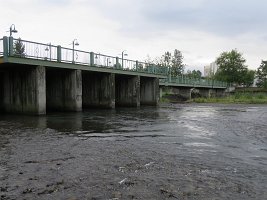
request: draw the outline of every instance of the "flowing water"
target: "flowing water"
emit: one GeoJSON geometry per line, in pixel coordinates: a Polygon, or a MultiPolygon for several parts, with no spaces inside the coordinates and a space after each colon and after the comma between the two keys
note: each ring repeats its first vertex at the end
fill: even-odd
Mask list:
{"type": "Polygon", "coordinates": [[[138,109],[127,108],[112,110],[88,110],[81,113],[53,113],[40,117],[16,115],[0,115],[0,200],[11,199],[65,199],[69,200],[92,199],[240,199],[267,199],[267,106],[241,105],[183,104],[164,104],[157,108],[151,107],[142,107],[138,109]]]}

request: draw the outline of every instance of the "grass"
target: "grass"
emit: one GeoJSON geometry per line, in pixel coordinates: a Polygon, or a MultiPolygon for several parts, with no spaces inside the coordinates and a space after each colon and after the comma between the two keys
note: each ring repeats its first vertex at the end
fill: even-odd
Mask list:
{"type": "Polygon", "coordinates": [[[225,97],[219,98],[213,97],[215,98],[198,98],[192,99],[192,102],[201,103],[222,103],[229,104],[233,103],[248,104],[267,104],[267,94],[265,93],[254,93],[248,92],[246,93],[236,93],[232,95],[225,97]]]}

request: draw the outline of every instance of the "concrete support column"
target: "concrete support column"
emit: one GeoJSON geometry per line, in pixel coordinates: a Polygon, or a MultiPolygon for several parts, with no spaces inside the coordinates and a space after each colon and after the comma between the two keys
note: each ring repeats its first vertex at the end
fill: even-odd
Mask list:
{"type": "Polygon", "coordinates": [[[47,77],[46,82],[47,88],[46,93],[47,91],[47,107],[49,110],[68,111],[81,111],[82,109],[82,79],[81,70],[72,70],[62,69],[59,69],[55,70],[47,70],[47,77]]]}
{"type": "Polygon", "coordinates": [[[134,76],[120,75],[116,75],[115,79],[116,87],[115,95],[116,97],[116,106],[135,107],[140,107],[140,76],[134,76]]]}
{"type": "Polygon", "coordinates": [[[106,108],[115,108],[115,76],[114,74],[106,73],[92,73],[84,71],[82,74],[83,95],[82,99],[83,103],[83,108],[95,107],[106,108]]]}
{"type": "Polygon", "coordinates": [[[1,72],[0,70],[0,113],[3,112],[4,107],[3,103],[4,99],[4,72],[1,72]]]}
{"type": "Polygon", "coordinates": [[[157,78],[145,77],[141,77],[140,80],[140,104],[143,105],[150,105],[157,106],[159,102],[159,94],[160,96],[159,87],[159,79],[157,78]]]}
{"type": "Polygon", "coordinates": [[[201,97],[208,98],[210,98],[212,93],[212,89],[208,88],[201,88],[200,90],[199,88],[199,93],[201,97]]]}
{"type": "Polygon", "coordinates": [[[191,93],[193,89],[191,88],[179,88],[179,94],[186,99],[190,100],[191,98],[191,93]]]}
{"type": "Polygon", "coordinates": [[[10,113],[36,114],[38,115],[46,113],[46,88],[45,79],[46,75],[45,68],[41,66],[33,67],[20,66],[20,67],[14,69],[14,68],[8,70],[2,74],[3,79],[2,84],[3,82],[2,99],[2,103],[4,111],[10,113]]]}
{"type": "Polygon", "coordinates": [[[226,93],[225,94],[226,89],[215,89],[217,90],[213,89],[212,91],[214,92],[211,94],[215,94],[217,98],[218,97],[224,97],[226,93]]]}

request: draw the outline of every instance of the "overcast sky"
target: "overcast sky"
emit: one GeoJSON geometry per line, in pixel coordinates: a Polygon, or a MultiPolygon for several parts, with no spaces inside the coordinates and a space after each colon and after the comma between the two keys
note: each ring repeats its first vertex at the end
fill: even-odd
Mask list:
{"type": "Polygon", "coordinates": [[[14,36],[27,40],[46,43],[52,42],[53,44],[71,48],[70,44],[76,37],[80,44],[78,49],[97,52],[115,56],[119,56],[123,50],[127,50],[128,58],[143,61],[148,55],[153,58],[160,56],[166,51],[180,50],[184,56],[184,62],[188,69],[199,69],[203,72],[203,66],[213,62],[224,51],[235,49],[242,52],[249,68],[256,69],[260,64],[262,59],[267,59],[267,0],[262,0],[0,0],[0,35],[8,35],[7,31],[11,24],[15,24],[18,31],[14,36]]]}

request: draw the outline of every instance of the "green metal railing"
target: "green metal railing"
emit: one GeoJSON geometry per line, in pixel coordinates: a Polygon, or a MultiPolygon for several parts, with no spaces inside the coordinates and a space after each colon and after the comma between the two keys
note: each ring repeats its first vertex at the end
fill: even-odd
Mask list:
{"type": "Polygon", "coordinates": [[[171,77],[164,79],[160,79],[160,83],[164,84],[166,83],[170,84],[174,84],[182,86],[199,87],[221,87],[225,88],[228,87],[228,83],[220,81],[209,79],[196,79],[190,78],[186,76],[181,76],[177,77],[171,77]]]}
{"type": "Polygon", "coordinates": [[[41,43],[18,39],[11,37],[5,37],[0,40],[3,44],[0,44],[0,55],[4,55],[14,57],[18,57],[34,59],[68,63],[78,64],[99,67],[113,68],[119,70],[133,71],[145,73],[151,73],[159,75],[167,76],[167,70],[162,67],[154,65],[153,68],[155,70],[150,70],[151,66],[137,61],[127,59],[123,59],[116,57],[105,55],[98,53],[83,51],[54,45],[41,43]],[[20,42],[25,48],[22,54],[15,48],[15,44],[20,42]],[[5,46],[4,42],[8,48],[3,47],[5,46]],[[142,64],[142,67],[138,66],[142,64]]]}
{"type": "Polygon", "coordinates": [[[0,55],[3,55],[4,54],[3,43],[3,39],[0,39],[0,55]]]}
{"type": "Polygon", "coordinates": [[[169,72],[167,67],[160,66],[150,63],[141,62],[122,58],[105,55],[98,53],[83,51],[54,45],[35,42],[25,40],[15,39],[12,37],[3,37],[0,41],[0,56],[7,57],[20,57],[33,59],[44,60],[55,62],[60,62],[78,64],[99,67],[112,68],[118,70],[135,71],[144,73],[162,75],[166,77],[166,79],[160,79],[160,83],[164,84],[165,83],[183,86],[198,87],[228,87],[227,83],[219,81],[208,79],[193,79],[186,76],[172,77],[167,77],[169,72]],[[14,45],[20,41],[23,45],[25,49],[23,53],[19,52],[14,45]]]}

